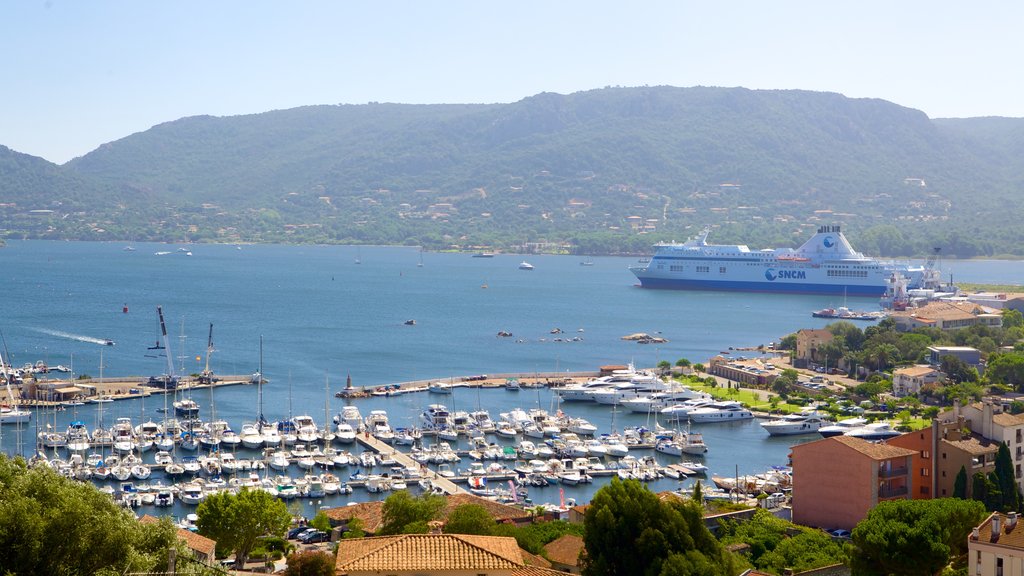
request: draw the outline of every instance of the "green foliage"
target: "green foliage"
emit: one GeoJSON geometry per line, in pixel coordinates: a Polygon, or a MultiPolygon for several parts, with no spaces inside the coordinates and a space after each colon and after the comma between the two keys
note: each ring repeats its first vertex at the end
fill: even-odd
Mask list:
{"type": "Polygon", "coordinates": [[[414,498],[408,491],[404,490],[392,493],[385,501],[382,508],[382,525],[376,534],[381,535],[391,535],[407,533],[428,533],[429,529],[428,523],[438,517],[446,502],[444,497],[431,494],[423,494],[414,498]]]}
{"type": "Polygon", "coordinates": [[[520,547],[534,554],[542,554],[545,545],[566,534],[571,534],[582,537],[584,533],[584,525],[559,520],[554,521],[537,521],[525,526],[518,527],[510,524],[499,524],[492,530],[492,535],[514,537],[520,547]]]}
{"type": "Polygon", "coordinates": [[[952,495],[954,498],[967,499],[967,472],[965,466],[962,466],[956,477],[954,482],[953,493],[952,495]]]}
{"type": "Polygon", "coordinates": [[[207,568],[183,560],[191,555],[187,548],[177,537],[176,529],[168,519],[152,524],[141,524],[131,512],[116,505],[110,497],[98,491],[94,486],[65,479],[47,467],[28,469],[23,459],[11,459],[0,453],[0,574],[108,574],[141,573],[166,570],[169,550],[173,548],[182,560],[178,562],[181,574],[207,574],[207,568]]]}
{"type": "Polygon", "coordinates": [[[642,484],[633,480],[623,482],[614,477],[610,484],[602,488],[595,494],[584,520],[586,557],[582,573],[586,576],[611,576],[639,574],[647,576],[656,576],[664,571],[674,574],[727,574],[733,572],[732,558],[704,526],[701,508],[692,503],[679,501],[663,502],[642,484]]]}
{"type": "Polygon", "coordinates": [[[324,511],[318,511],[314,518],[309,523],[310,526],[319,530],[326,532],[330,532],[332,528],[330,520],[324,511]]]}
{"type": "Polygon", "coordinates": [[[730,520],[723,521],[720,531],[720,538],[723,544],[744,543],[750,546],[750,560],[756,568],[773,572],[779,574],[785,568],[792,568],[799,571],[845,562],[846,558],[843,548],[830,537],[821,531],[802,527],[776,517],[766,510],[759,509],[749,521],[741,522],[730,520]]]}
{"type": "Polygon", "coordinates": [[[682,367],[687,367],[691,366],[691,363],[688,359],[684,358],[680,358],[676,361],[675,366],[682,367]]]}
{"type": "Polygon", "coordinates": [[[998,510],[1003,512],[1018,511],[1020,504],[1018,497],[1018,492],[1017,485],[1014,473],[1014,466],[1009,448],[1005,442],[1000,442],[995,461],[995,468],[993,472],[1001,494],[1001,500],[998,510]]]}
{"type": "Polygon", "coordinates": [[[216,540],[220,549],[234,551],[237,565],[241,567],[261,536],[282,536],[292,520],[285,504],[265,491],[244,489],[238,493],[221,492],[208,496],[197,508],[197,526],[200,534],[216,540]]]}
{"type": "Polygon", "coordinates": [[[330,554],[320,551],[305,551],[290,555],[287,559],[287,567],[283,574],[286,576],[333,576],[335,573],[335,558],[330,554]]]}
{"type": "Polygon", "coordinates": [[[1002,318],[1002,326],[1006,329],[1024,327],[1024,314],[1017,310],[1013,309],[1007,309],[1003,311],[1002,318]]]}
{"type": "Polygon", "coordinates": [[[1004,353],[994,354],[989,358],[988,365],[986,369],[986,377],[993,382],[1010,384],[1020,389],[1024,389],[1024,353],[1014,351],[1004,353]]]}
{"type": "Polygon", "coordinates": [[[940,358],[940,369],[953,383],[974,382],[978,382],[978,370],[954,355],[945,355],[940,358]]]}
{"type": "Polygon", "coordinates": [[[353,518],[348,521],[346,527],[348,528],[342,534],[341,538],[361,538],[366,536],[362,520],[358,518],[353,518]]]}
{"type": "Polygon", "coordinates": [[[475,504],[464,504],[451,511],[445,523],[444,532],[454,534],[487,535],[491,535],[497,524],[489,512],[482,506],[475,504]]]}
{"type": "Polygon", "coordinates": [[[936,574],[952,561],[963,558],[967,551],[967,535],[985,516],[984,506],[977,502],[952,498],[929,500],[898,500],[879,503],[852,531],[853,549],[850,554],[850,564],[854,576],[882,574],[918,575],[923,576],[936,574]]]}

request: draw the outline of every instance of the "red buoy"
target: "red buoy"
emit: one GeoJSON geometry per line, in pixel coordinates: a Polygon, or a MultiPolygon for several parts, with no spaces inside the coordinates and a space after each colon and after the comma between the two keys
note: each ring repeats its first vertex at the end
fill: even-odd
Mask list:
{"type": "Polygon", "coordinates": [[[123,307],[123,313],[127,314],[129,311],[129,309],[126,303],[123,307]]]}

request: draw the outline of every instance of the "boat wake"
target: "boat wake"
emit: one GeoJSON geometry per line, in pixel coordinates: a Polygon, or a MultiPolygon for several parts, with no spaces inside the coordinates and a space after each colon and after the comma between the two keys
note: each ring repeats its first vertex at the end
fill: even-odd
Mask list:
{"type": "Polygon", "coordinates": [[[106,345],[110,346],[114,344],[111,340],[98,338],[87,336],[74,334],[61,331],[41,328],[31,328],[35,331],[45,334],[62,338],[101,345],[106,345]]]}

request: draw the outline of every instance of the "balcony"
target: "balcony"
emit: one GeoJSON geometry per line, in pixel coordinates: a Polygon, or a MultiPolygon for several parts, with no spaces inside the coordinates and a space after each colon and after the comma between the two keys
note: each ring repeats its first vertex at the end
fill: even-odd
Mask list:
{"type": "Polygon", "coordinates": [[[908,467],[900,467],[898,468],[880,468],[878,472],[879,478],[890,478],[902,476],[906,476],[908,473],[908,467]]]}
{"type": "Polygon", "coordinates": [[[900,486],[896,487],[881,487],[878,491],[878,497],[881,499],[893,498],[905,496],[908,494],[908,490],[907,486],[900,486]]]}

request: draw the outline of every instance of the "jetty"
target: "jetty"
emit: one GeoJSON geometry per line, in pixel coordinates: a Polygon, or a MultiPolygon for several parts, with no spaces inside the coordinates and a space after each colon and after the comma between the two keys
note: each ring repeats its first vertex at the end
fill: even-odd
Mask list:
{"type": "MultiPolygon", "coordinates": [[[[428,469],[412,458],[408,454],[396,449],[368,433],[356,435],[356,441],[361,445],[381,455],[387,455],[406,468],[417,468],[428,469]]],[[[447,494],[470,493],[449,479],[439,475],[435,472],[428,471],[430,479],[433,485],[439,487],[447,494]]]]}

